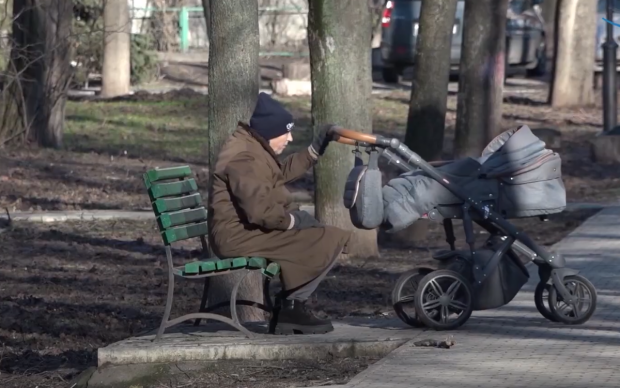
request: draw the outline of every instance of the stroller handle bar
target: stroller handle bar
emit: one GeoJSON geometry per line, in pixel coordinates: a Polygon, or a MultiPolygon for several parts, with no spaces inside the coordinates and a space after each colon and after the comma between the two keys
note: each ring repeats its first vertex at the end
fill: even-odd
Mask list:
{"type": "Polygon", "coordinates": [[[364,133],[336,126],[333,126],[330,131],[335,140],[340,143],[350,145],[376,145],[384,147],[391,147],[391,139],[389,139],[379,135],[364,133]]]}

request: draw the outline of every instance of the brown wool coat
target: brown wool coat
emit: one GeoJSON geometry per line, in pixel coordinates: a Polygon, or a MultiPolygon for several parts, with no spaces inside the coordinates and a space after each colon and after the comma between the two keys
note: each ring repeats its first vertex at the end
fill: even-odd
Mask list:
{"type": "Polygon", "coordinates": [[[298,230],[287,230],[291,221],[289,212],[299,209],[291,203],[290,193],[284,185],[301,177],[316,162],[307,148],[291,155],[280,162],[266,141],[245,125],[240,125],[222,147],[214,170],[213,199],[210,211],[213,250],[220,257],[253,256],[264,257],[280,264],[285,288],[292,289],[315,279],[343,249],[350,238],[350,232],[330,226],[298,230]]]}

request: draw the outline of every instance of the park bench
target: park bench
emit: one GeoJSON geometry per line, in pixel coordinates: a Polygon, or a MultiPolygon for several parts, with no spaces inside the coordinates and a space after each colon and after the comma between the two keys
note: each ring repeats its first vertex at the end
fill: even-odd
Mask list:
{"type": "Polygon", "coordinates": [[[230,325],[242,332],[249,338],[256,336],[240,323],[236,309],[237,305],[253,306],[272,314],[273,305],[269,292],[270,281],[280,273],[279,264],[260,257],[208,258],[209,253],[207,239],[208,233],[207,212],[189,166],[178,166],[166,168],[155,168],[144,173],[143,178],[163,242],[167,259],[168,279],[168,289],[165,310],[155,340],[159,340],[166,329],[185,321],[195,319],[194,326],[198,325],[201,319],[213,319],[230,325]],[[170,320],[170,314],[173,302],[175,277],[187,279],[204,279],[204,286],[202,298],[198,312],[189,314],[170,320]],[[230,299],[207,308],[209,279],[215,276],[227,276],[242,273],[231,292],[230,299]],[[239,286],[245,277],[252,271],[260,271],[264,277],[263,290],[263,303],[236,299],[239,286]],[[172,255],[172,243],[198,237],[202,248],[202,257],[175,266],[172,255]],[[231,318],[211,312],[229,304],[231,318]]]}

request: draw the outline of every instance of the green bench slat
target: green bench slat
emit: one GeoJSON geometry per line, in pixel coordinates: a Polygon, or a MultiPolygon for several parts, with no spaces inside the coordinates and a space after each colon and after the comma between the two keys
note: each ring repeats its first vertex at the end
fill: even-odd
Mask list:
{"type": "Polygon", "coordinates": [[[179,195],[185,195],[198,190],[196,182],[193,178],[185,180],[176,182],[154,184],[148,189],[153,199],[170,196],[179,195]]]}
{"type": "Polygon", "coordinates": [[[147,171],[146,175],[150,183],[154,183],[158,181],[170,179],[178,179],[185,178],[191,175],[191,170],[189,166],[175,166],[177,167],[158,168],[151,170],[147,171]]]}
{"type": "Polygon", "coordinates": [[[201,262],[200,271],[202,273],[208,273],[216,271],[216,261],[203,261],[205,262],[201,262]]]}
{"type": "Polygon", "coordinates": [[[271,278],[276,276],[279,273],[280,269],[280,265],[274,262],[271,262],[267,267],[267,268],[261,270],[262,273],[266,276],[271,278]]]}
{"type": "Polygon", "coordinates": [[[220,260],[216,262],[216,267],[217,271],[223,271],[231,269],[231,261],[227,259],[223,259],[225,260],[220,260]]]}
{"type": "Polygon", "coordinates": [[[186,263],[184,266],[183,275],[198,275],[200,271],[201,263],[200,261],[193,261],[195,262],[186,263]]]}
{"type": "Polygon", "coordinates": [[[167,212],[171,212],[180,210],[190,208],[196,207],[202,205],[202,199],[200,193],[195,193],[190,195],[181,197],[173,198],[162,198],[158,199],[153,202],[153,207],[158,217],[162,213],[167,212]]]}
{"type": "Polygon", "coordinates": [[[236,269],[247,268],[248,263],[248,259],[245,257],[237,257],[239,258],[227,259],[231,261],[231,267],[232,269],[236,269]]]}
{"type": "Polygon", "coordinates": [[[259,257],[250,257],[248,261],[248,268],[253,269],[261,269],[266,267],[267,263],[266,259],[259,257]]]}
{"type": "Polygon", "coordinates": [[[187,209],[175,212],[165,213],[159,216],[160,225],[164,229],[176,226],[187,224],[194,222],[207,221],[207,213],[206,208],[202,207],[195,209],[187,209]]]}
{"type": "Polygon", "coordinates": [[[185,264],[182,272],[184,276],[189,276],[210,273],[218,271],[238,270],[246,268],[256,270],[261,269],[261,272],[267,276],[274,277],[279,271],[279,265],[274,263],[267,266],[267,261],[263,258],[253,257],[249,258],[245,257],[239,257],[220,260],[216,258],[203,261],[196,261],[185,264]]]}
{"type": "Polygon", "coordinates": [[[167,229],[161,233],[165,244],[169,245],[174,242],[183,240],[195,237],[202,235],[206,235],[208,232],[208,226],[206,221],[202,223],[194,224],[186,226],[174,228],[167,229]]]}

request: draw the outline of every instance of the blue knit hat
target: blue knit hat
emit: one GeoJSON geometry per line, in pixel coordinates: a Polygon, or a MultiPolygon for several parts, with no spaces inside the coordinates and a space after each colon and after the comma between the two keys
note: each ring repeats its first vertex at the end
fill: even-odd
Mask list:
{"type": "Polygon", "coordinates": [[[275,100],[268,94],[261,92],[258,97],[255,109],[249,123],[251,128],[261,135],[266,141],[283,135],[292,130],[294,126],[293,117],[279,102],[275,100]]]}

